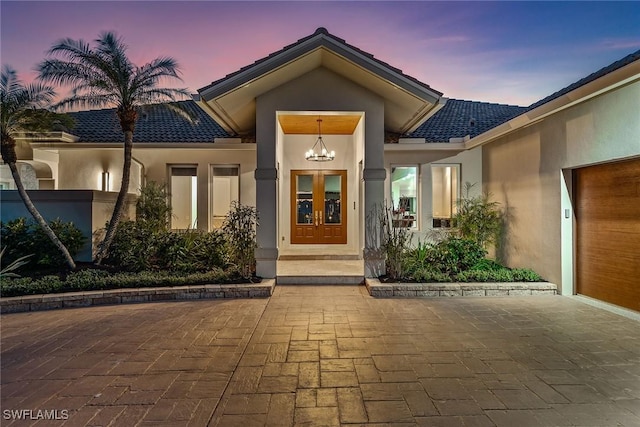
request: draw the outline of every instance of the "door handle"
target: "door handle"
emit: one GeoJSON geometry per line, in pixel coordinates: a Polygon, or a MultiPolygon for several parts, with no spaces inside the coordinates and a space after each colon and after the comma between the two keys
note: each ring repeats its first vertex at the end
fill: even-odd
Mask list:
{"type": "Polygon", "coordinates": [[[315,211],[315,225],[316,227],[320,224],[318,224],[319,218],[319,211],[315,211]]]}
{"type": "Polygon", "coordinates": [[[319,220],[321,226],[322,224],[322,211],[318,211],[319,213],[319,220]]]}

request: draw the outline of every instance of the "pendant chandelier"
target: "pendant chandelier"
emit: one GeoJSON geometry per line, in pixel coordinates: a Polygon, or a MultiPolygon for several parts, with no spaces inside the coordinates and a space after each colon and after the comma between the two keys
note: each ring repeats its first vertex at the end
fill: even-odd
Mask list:
{"type": "Polygon", "coordinates": [[[321,162],[330,161],[334,160],[335,156],[335,152],[333,151],[329,152],[322,138],[321,131],[321,124],[322,120],[318,118],[318,137],[315,143],[310,150],[305,153],[306,160],[310,161],[321,162]]]}

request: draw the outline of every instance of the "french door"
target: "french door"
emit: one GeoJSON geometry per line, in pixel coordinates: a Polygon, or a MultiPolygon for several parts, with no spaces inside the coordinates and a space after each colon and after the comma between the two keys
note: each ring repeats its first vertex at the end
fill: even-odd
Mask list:
{"type": "Polygon", "coordinates": [[[346,194],[346,170],[291,170],[291,244],[347,244],[346,194]]]}

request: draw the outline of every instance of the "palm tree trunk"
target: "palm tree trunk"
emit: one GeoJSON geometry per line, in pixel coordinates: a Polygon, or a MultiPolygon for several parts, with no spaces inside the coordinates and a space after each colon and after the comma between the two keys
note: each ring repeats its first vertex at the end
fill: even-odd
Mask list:
{"type": "Polygon", "coordinates": [[[56,235],[34,205],[24,187],[15,162],[9,162],[8,165],[10,169],[18,191],[27,209],[39,225],[44,231],[47,236],[60,251],[63,255],[67,264],[71,269],[75,269],[76,267],[75,263],[67,248],[56,235]]]}
{"type": "Polygon", "coordinates": [[[108,224],[104,239],[101,243],[94,262],[99,266],[107,255],[119,223],[123,215],[128,192],[132,159],[133,137],[133,130],[125,130],[124,159],[122,174],[121,187],[117,197],[112,216],[108,224]]]}

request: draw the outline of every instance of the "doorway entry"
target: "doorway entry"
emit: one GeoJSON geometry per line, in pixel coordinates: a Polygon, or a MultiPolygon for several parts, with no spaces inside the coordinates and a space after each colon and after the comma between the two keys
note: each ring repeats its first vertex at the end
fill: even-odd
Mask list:
{"type": "Polygon", "coordinates": [[[347,217],[346,213],[347,179],[347,170],[291,170],[291,244],[347,244],[347,217]]]}

